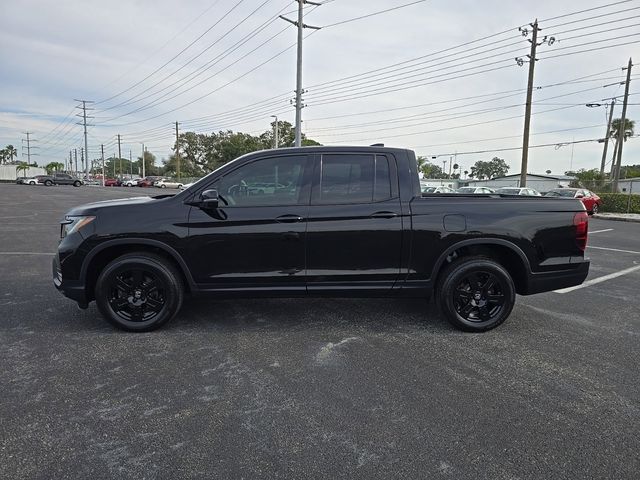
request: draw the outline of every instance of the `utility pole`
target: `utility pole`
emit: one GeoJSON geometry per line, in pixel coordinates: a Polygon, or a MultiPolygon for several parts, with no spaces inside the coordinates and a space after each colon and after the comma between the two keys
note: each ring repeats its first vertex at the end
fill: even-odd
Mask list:
{"type": "Polygon", "coordinates": [[[130,175],[132,179],[133,177],[132,158],[132,151],[130,148],[130,153],[129,157],[130,161],[130,175]]]}
{"type": "Polygon", "coordinates": [[[176,170],[178,181],[180,181],[180,162],[179,141],[179,125],[178,121],[175,122],[176,142],[175,152],[176,158],[176,170]]]}
{"type": "Polygon", "coordinates": [[[115,179],[116,175],[116,164],[115,159],[116,161],[115,153],[115,151],[112,156],[113,166],[113,176],[115,179]]]}
{"type": "Polygon", "coordinates": [[[529,56],[529,63],[528,82],[526,100],[523,139],[521,170],[520,187],[526,187],[528,164],[528,154],[529,142],[530,122],[532,97],[537,46],[538,23],[537,18],[532,25],[532,39],[528,40],[531,42],[531,50],[529,56]]]}
{"type": "Polygon", "coordinates": [[[30,136],[31,132],[27,132],[29,131],[23,133],[26,135],[27,151],[27,160],[28,164],[31,164],[31,160],[30,143],[30,136]]]}
{"type": "Polygon", "coordinates": [[[67,172],[73,171],[72,151],[70,149],[69,154],[69,164],[68,162],[69,168],[67,170],[67,172]]]}
{"type": "Polygon", "coordinates": [[[146,177],[145,172],[145,147],[143,142],[142,145],[142,178],[144,178],[146,177]]]}
{"type": "Polygon", "coordinates": [[[88,171],[88,166],[85,170],[84,152],[84,148],[81,147],[81,162],[82,170],[86,172],[87,169],[88,171]]]}
{"type": "Polygon", "coordinates": [[[118,150],[119,166],[120,174],[122,177],[122,165],[121,146],[121,138],[120,134],[117,135],[118,143],[118,150]]]}
{"type": "Polygon", "coordinates": [[[610,136],[610,132],[613,114],[615,103],[615,98],[613,98],[610,106],[610,110],[608,118],[607,126],[604,144],[603,153],[601,161],[600,174],[603,178],[604,172],[608,147],[608,144],[610,136]]]}
{"type": "MultiPolygon", "coordinates": [[[[28,132],[23,132],[26,136],[26,140],[22,138],[23,148],[22,146],[23,150],[25,141],[27,146],[26,148],[27,152],[27,161],[30,166],[31,164],[31,155],[35,156],[37,154],[31,152],[32,149],[36,149],[38,147],[31,146],[31,143],[35,141],[29,136],[34,132],[30,132],[26,131],[28,132]]],[[[21,154],[24,156],[24,153],[21,154]]]]}
{"type": "Polygon", "coordinates": [[[626,114],[629,92],[629,87],[631,79],[632,58],[629,58],[627,69],[627,75],[625,87],[625,92],[624,96],[622,113],[619,131],[618,132],[618,146],[617,157],[612,190],[614,193],[618,193],[618,184],[621,166],[623,145],[625,140],[626,120],[626,114]]]}
{"type": "Polygon", "coordinates": [[[75,101],[82,102],[82,107],[79,106],[75,108],[82,108],[82,114],[76,115],[82,117],[83,121],[78,124],[83,125],[84,129],[84,149],[87,159],[85,167],[85,179],[88,180],[89,178],[89,170],[88,151],[87,128],[88,124],[87,123],[87,108],[86,103],[93,103],[92,101],[82,100],[75,99],[75,101]]]}
{"type": "Polygon", "coordinates": [[[278,119],[277,115],[271,115],[271,117],[275,119],[274,128],[274,138],[273,149],[277,149],[279,145],[279,128],[278,119]]]}
{"type": "Polygon", "coordinates": [[[301,115],[301,111],[303,107],[302,100],[302,66],[303,28],[310,28],[316,30],[322,28],[303,24],[303,10],[304,4],[308,4],[318,6],[322,3],[317,3],[307,0],[296,0],[298,3],[298,18],[297,22],[280,15],[281,18],[297,27],[297,58],[296,81],[296,94],[295,105],[296,109],[295,128],[295,147],[301,147],[301,126],[302,120],[301,115]]]}
{"type": "Polygon", "coordinates": [[[105,167],[104,150],[104,146],[105,145],[101,144],[101,150],[102,170],[102,185],[104,188],[105,184],[105,169],[106,171],[105,167]]]}
{"type": "Polygon", "coordinates": [[[75,165],[75,169],[74,176],[77,176],[78,174],[78,165],[77,152],[77,148],[74,148],[74,153],[75,165]]]}

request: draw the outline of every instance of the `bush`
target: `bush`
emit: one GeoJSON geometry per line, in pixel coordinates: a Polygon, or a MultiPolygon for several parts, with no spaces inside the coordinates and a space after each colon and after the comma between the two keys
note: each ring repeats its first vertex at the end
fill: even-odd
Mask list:
{"type": "Polygon", "coordinates": [[[632,194],[631,195],[619,193],[598,193],[603,202],[600,208],[601,212],[622,213],[636,213],[640,214],[640,195],[632,194]],[[629,204],[629,199],[631,200],[629,204]]]}

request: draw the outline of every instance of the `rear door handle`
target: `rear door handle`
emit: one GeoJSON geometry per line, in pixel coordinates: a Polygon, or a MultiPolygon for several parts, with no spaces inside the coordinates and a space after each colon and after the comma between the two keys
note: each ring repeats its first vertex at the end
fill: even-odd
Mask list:
{"type": "Polygon", "coordinates": [[[398,217],[398,214],[394,212],[386,211],[379,211],[381,212],[376,212],[370,215],[370,218],[389,218],[387,219],[398,217]]]}
{"type": "Polygon", "coordinates": [[[279,223],[297,223],[303,221],[303,217],[296,215],[289,214],[287,215],[282,215],[280,216],[275,218],[275,221],[279,223]]]}

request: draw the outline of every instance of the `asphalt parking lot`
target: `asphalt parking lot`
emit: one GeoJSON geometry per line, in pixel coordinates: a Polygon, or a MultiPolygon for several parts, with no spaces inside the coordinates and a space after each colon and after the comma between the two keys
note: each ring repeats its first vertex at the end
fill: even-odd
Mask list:
{"type": "Polygon", "coordinates": [[[640,469],[640,224],[592,220],[588,254],[593,261],[588,281],[608,278],[571,291],[520,298],[506,324],[485,334],[465,334],[451,328],[426,301],[377,299],[231,300],[192,299],[166,328],[149,334],[129,334],[114,330],[101,319],[94,304],[83,312],[56,291],[51,282],[51,260],[59,235],[59,220],[70,206],[90,201],[153,193],[159,190],[91,187],[32,187],[0,183],[0,478],[434,478],[477,479],[636,478],[640,469]]]}

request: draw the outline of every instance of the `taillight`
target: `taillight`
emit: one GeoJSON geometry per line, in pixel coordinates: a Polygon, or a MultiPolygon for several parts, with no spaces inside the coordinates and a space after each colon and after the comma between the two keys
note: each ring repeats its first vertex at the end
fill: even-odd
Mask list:
{"type": "Polygon", "coordinates": [[[586,211],[574,214],[573,222],[576,229],[576,242],[579,249],[583,251],[586,249],[588,233],[588,215],[586,211]]]}

